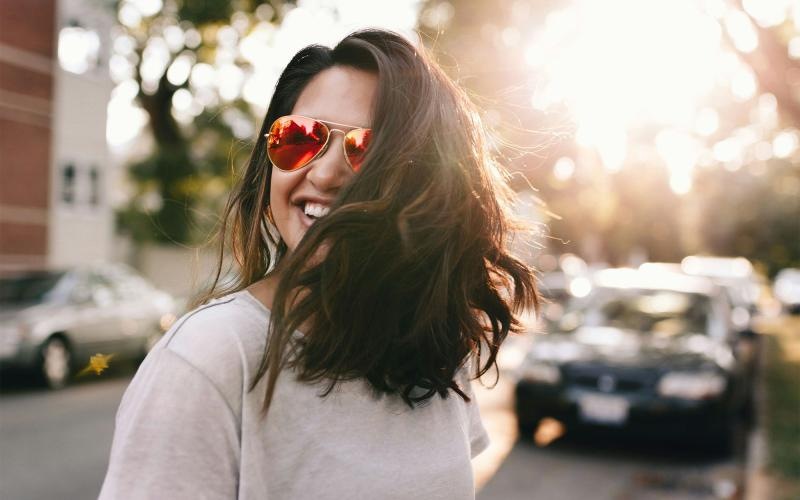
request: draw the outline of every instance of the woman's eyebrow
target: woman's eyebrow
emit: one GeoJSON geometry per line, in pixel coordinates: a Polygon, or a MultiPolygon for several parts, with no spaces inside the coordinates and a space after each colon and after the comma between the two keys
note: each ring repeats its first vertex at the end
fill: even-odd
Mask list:
{"type": "Polygon", "coordinates": [[[301,113],[295,113],[294,115],[319,121],[327,125],[337,126],[342,127],[354,129],[366,129],[371,128],[368,126],[357,125],[351,124],[347,124],[324,119],[318,118],[312,116],[300,114],[301,113]]]}
{"type": "Polygon", "coordinates": [[[362,129],[370,128],[371,127],[358,125],[346,124],[341,123],[325,120],[319,120],[327,125],[331,125],[355,129],[361,128],[362,129]]]}

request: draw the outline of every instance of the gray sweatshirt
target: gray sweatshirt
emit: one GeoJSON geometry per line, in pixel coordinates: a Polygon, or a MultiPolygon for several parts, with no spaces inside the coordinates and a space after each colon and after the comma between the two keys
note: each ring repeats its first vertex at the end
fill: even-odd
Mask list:
{"type": "MultiPolygon", "coordinates": [[[[412,410],[397,396],[377,396],[364,381],[344,382],[324,399],[317,396],[323,387],[302,383],[289,374],[281,374],[267,419],[260,418],[266,376],[250,393],[246,390],[261,358],[270,311],[245,290],[208,303],[182,317],[147,356],[124,395],[118,411],[108,470],[99,499],[310,499],[475,499],[470,459],[488,447],[488,440],[474,399],[469,404],[453,393],[445,400],[435,396],[427,404],[412,410]]],[[[461,387],[473,397],[465,372],[459,374],[461,387]]]]}

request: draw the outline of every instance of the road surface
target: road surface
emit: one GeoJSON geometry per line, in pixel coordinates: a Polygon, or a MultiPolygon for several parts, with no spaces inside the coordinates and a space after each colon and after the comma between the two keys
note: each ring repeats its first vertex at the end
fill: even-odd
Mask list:
{"type": "Polygon", "coordinates": [[[111,441],[116,410],[125,388],[131,379],[129,374],[83,382],[55,392],[29,387],[5,389],[0,397],[0,498],[10,500],[91,499],[97,497],[105,473],[111,441]]]}
{"type": "Polygon", "coordinates": [[[733,456],[675,445],[655,445],[644,442],[620,442],[616,440],[573,436],[556,421],[547,419],[536,433],[536,443],[529,440],[519,441],[512,406],[513,385],[506,379],[502,379],[491,391],[476,385],[476,395],[480,402],[483,420],[492,440],[490,448],[475,459],[476,481],[479,488],[478,500],[582,499],[607,500],[703,499],[736,498],[742,494],[744,477],[742,461],[743,449],[733,456]]]}
{"type": "MultiPolygon", "coordinates": [[[[548,422],[537,435],[539,445],[518,442],[515,419],[511,407],[512,384],[504,379],[493,390],[487,390],[476,384],[476,394],[492,445],[474,461],[479,500],[552,499],[684,499],[735,498],[742,486],[742,468],[736,458],[644,446],[571,439],[555,421],[548,422]]],[[[0,394],[0,498],[17,500],[78,499],[96,498],[105,472],[112,437],[114,416],[123,392],[133,373],[129,372],[85,381],[54,393],[27,386],[4,388],[0,394]]]]}

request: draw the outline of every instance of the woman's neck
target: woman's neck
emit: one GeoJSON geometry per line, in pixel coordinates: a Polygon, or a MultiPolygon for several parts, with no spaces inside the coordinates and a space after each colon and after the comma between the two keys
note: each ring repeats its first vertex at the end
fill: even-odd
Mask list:
{"type": "Polygon", "coordinates": [[[262,279],[254,283],[247,287],[247,290],[268,309],[272,310],[275,294],[278,284],[280,278],[279,274],[273,271],[262,279]]]}

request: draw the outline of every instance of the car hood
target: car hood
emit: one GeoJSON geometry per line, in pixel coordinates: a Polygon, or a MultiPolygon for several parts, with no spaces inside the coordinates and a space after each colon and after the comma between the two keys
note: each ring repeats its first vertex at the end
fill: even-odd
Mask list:
{"type": "Polygon", "coordinates": [[[726,369],[734,362],[730,348],[724,343],[703,334],[690,334],[667,337],[660,337],[654,334],[609,327],[582,327],[572,333],[560,333],[544,335],[538,338],[532,346],[531,356],[535,359],[553,362],[558,364],[575,363],[596,363],[620,366],[661,368],[694,370],[715,366],[726,369]]]}
{"type": "Polygon", "coordinates": [[[64,305],[53,303],[29,303],[23,304],[4,305],[0,306],[0,324],[19,323],[26,323],[40,319],[50,317],[64,308],[64,305]]]}

